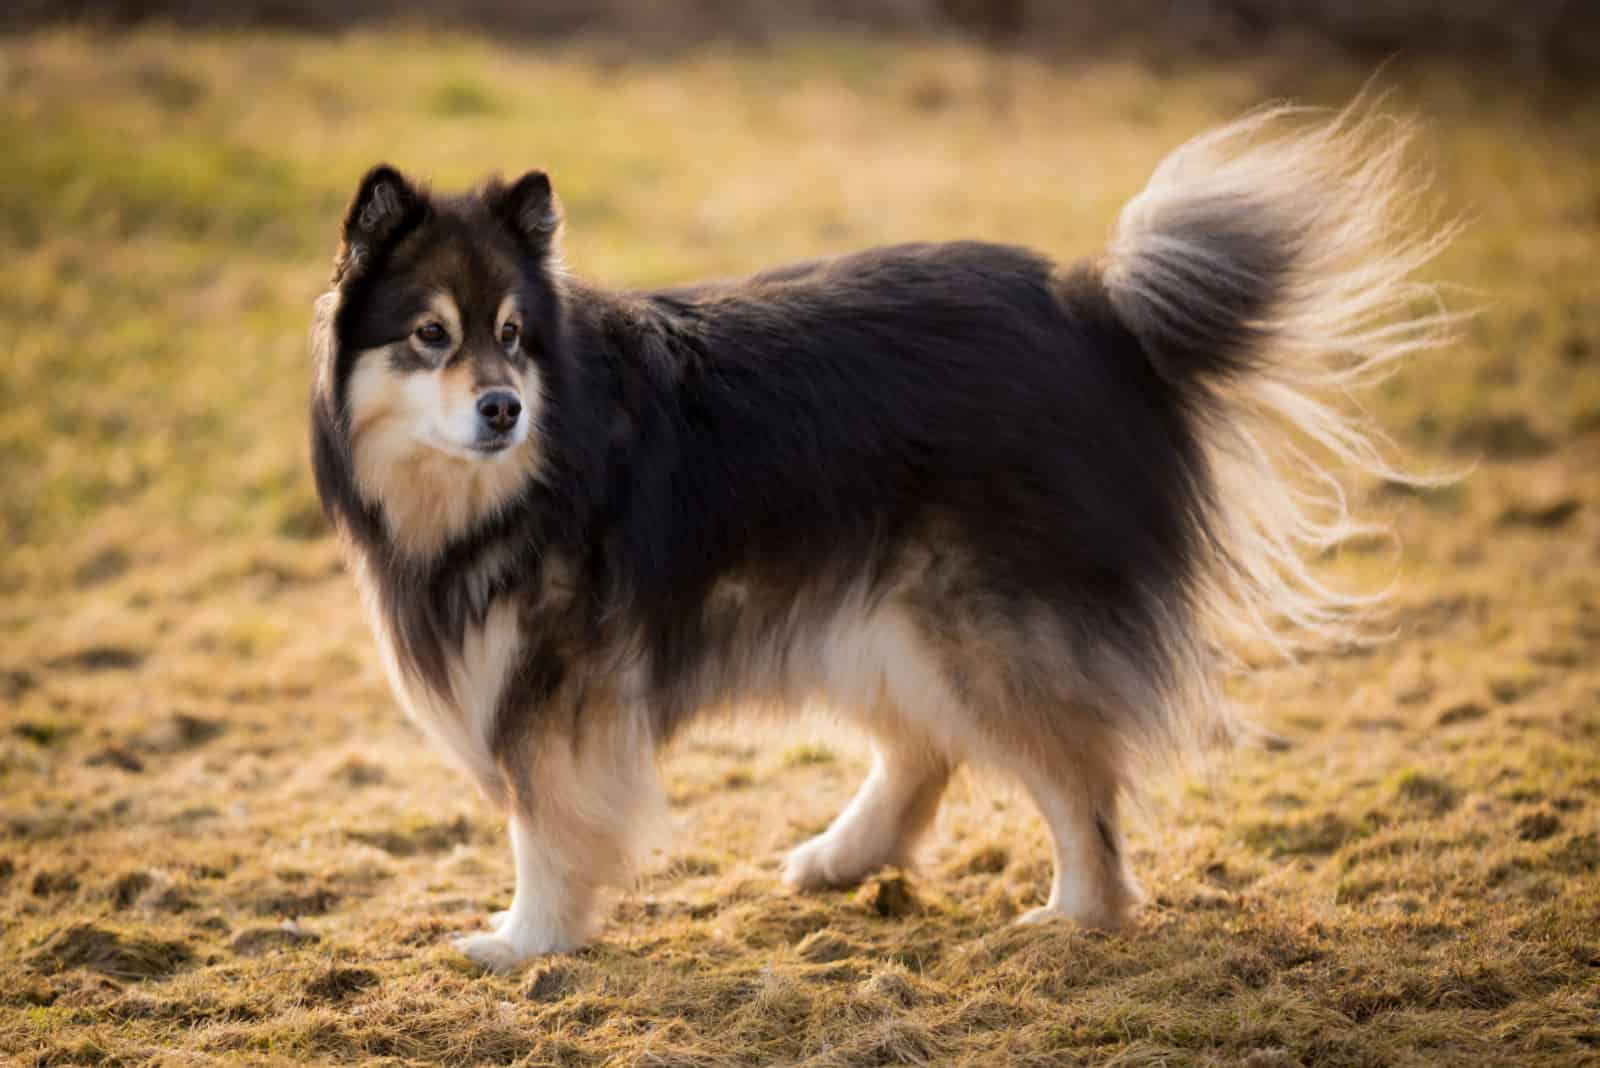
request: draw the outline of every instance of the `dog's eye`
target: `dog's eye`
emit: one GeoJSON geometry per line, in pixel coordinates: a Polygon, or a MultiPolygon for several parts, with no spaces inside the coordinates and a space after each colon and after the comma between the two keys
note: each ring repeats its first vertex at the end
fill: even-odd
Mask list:
{"type": "Polygon", "coordinates": [[[500,328],[500,343],[507,349],[514,347],[518,342],[520,335],[519,327],[514,322],[507,322],[500,328]]]}
{"type": "Polygon", "coordinates": [[[438,321],[430,321],[422,324],[415,329],[415,336],[426,345],[435,346],[443,343],[448,339],[448,334],[444,327],[438,321]]]}

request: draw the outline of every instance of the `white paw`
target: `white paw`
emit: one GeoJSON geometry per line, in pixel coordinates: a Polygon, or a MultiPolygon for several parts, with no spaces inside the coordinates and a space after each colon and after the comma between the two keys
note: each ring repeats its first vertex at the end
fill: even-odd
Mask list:
{"type": "Polygon", "coordinates": [[[792,850],[786,857],[781,877],[784,884],[795,890],[808,890],[828,887],[831,883],[824,869],[822,854],[827,843],[820,837],[815,837],[792,850]]]}
{"type": "Polygon", "coordinates": [[[841,849],[838,842],[826,833],[809,840],[792,850],[787,856],[782,874],[783,882],[793,889],[802,891],[844,886],[858,882],[874,866],[850,857],[840,858],[841,849]]]}
{"type": "Polygon", "coordinates": [[[1066,921],[1070,919],[1058,906],[1044,905],[1029,910],[1016,918],[1015,923],[1019,925],[1033,925],[1057,921],[1066,921]]]}
{"type": "Polygon", "coordinates": [[[498,934],[490,931],[455,937],[451,942],[456,949],[474,962],[492,972],[505,972],[511,970],[536,953],[523,950],[498,934]]]}
{"type": "Polygon", "coordinates": [[[453,946],[471,960],[489,970],[497,972],[507,971],[534,957],[548,954],[569,952],[581,947],[586,940],[586,931],[529,921],[528,916],[519,924],[508,909],[491,914],[489,920],[492,930],[456,936],[452,940],[453,946]]]}
{"type": "Polygon", "coordinates": [[[1114,932],[1124,929],[1129,921],[1128,909],[1124,904],[1091,908],[1071,909],[1058,904],[1048,904],[1027,911],[1016,919],[1015,923],[1031,925],[1064,920],[1084,929],[1114,932]]]}

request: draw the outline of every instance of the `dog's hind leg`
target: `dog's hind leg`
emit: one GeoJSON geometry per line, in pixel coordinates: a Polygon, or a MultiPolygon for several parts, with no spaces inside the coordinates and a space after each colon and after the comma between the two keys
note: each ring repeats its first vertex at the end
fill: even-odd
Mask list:
{"type": "Polygon", "coordinates": [[[885,865],[905,862],[917,840],[932,822],[952,769],[947,758],[923,740],[889,736],[886,730],[877,745],[872,771],[847,806],[823,833],[798,846],[788,855],[783,874],[784,882],[798,890],[851,884],[885,865]]]}
{"type": "Polygon", "coordinates": [[[1055,870],[1047,903],[1022,915],[1018,921],[1026,924],[1064,917],[1085,926],[1112,930],[1123,926],[1140,893],[1126,863],[1118,816],[1119,779],[1115,761],[1086,748],[1050,774],[1032,768],[1016,769],[1040,811],[1051,836],[1055,870]]]}

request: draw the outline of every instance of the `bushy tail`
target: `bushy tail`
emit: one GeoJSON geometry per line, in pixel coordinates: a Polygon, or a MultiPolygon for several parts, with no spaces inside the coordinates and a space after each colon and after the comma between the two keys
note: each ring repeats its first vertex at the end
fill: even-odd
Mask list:
{"type": "Polygon", "coordinates": [[[1208,556],[1199,579],[1198,606],[1225,646],[1263,642],[1286,654],[1309,644],[1360,637],[1364,612],[1377,599],[1333,590],[1311,572],[1307,558],[1371,527],[1353,517],[1341,475],[1354,471],[1406,482],[1432,481],[1397,469],[1386,456],[1387,440],[1355,402],[1355,395],[1411,353],[1437,345],[1447,336],[1451,317],[1414,274],[1450,236],[1418,216],[1418,193],[1404,160],[1410,130],[1405,124],[1372,114],[1359,102],[1331,119],[1288,108],[1267,109],[1187,143],[1161,162],[1147,187],[1123,209],[1102,275],[1110,300],[1160,373],[1185,393],[1200,421],[1214,485],[1198,525],[1208,556]]]}

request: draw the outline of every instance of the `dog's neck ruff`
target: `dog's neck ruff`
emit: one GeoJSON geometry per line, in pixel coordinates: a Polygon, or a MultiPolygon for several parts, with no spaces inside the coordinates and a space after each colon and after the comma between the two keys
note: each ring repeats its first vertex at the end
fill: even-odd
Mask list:
{"type": "Polygon", "coordinates": [[[513,455],[487,460],[463,459],[422,446],[404,458],[382,465],[359,465],[357,474],[362,495],[376,502],[390,546],[398,557],[414,565],[426,565],[440,559],[451,546],[503,513],[535,475],[536,467],[531,441],[516,447],[513,455]]]}
{"type": "MultiPolygon", "coordinates": [[[[385,603],[388,599],[368,560],[360,559],[355,569],[385,672],[393,692],[410,719],[487,793],[499,782],[491,742],[501,690],[520,649],[521,638],[516,607],[509,599],[484,596],[480,612],[459,617],[460,631],[449,636],[430,635],[441,644],[418,645],[416,605],[402,606],[385,603]]],[[[442,624],[447,620],[436,618],[432,622],[442,624]]]]}

